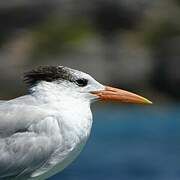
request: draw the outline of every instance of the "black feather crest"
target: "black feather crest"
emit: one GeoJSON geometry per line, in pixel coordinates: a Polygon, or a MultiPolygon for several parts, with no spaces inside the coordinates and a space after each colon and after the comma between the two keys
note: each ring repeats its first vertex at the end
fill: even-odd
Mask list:
{"type": "Polygon", "coordinates": [[[38,68],[24,74],[24,81],[28,83],[30,86],[34,85],[41,81],[45,81],[50,82],[62,79],[63,80],[73,81],[74,78],[72,74],[68,68],[61,66],[40,66],[38,68]]]}

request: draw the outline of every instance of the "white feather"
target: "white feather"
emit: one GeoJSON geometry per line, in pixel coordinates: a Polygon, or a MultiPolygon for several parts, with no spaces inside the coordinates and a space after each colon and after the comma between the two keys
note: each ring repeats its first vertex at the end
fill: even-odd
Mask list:
{"type": "Polygon", "coordinates": [[[8,101],[0,101],[0,179],[6,178],[9,179],[45,179],[62,170],[78,155],[85,144],[89,136],[92,124],[92,116],[90,108],[90,103],[95,97],[89,94],[89,91],[105,88],[103,86],[86,74],[82,75],[89,79],[90,83],[86,88],[80,88],[67,82],[61,82],[61,84],[56,83],[44,82],[39,83],[39,84],[31,89],[32,94],[8,101]]]}

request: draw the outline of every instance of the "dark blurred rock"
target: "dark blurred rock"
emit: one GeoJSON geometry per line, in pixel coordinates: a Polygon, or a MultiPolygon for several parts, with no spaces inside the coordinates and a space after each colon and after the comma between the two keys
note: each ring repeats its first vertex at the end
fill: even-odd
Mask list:
{"type": "Polygon", "coordinates": [[[123,2],[124,1],[95,1],[94,4],[94,8],[92,12],[92,19],[95,26],[97,30],[105,36],[110,35],[116,33],[120,30],[124,29],[128,30],[132,29],[136,27],[137,23],[139,23],[143,13],[143,9],[145,8],[134,8],[134,6],[133,5],[125,6],[123,2]]]}
{"type": "Polygon", "coordinates": [[[33,3],[25,5],[14,6],[10,7],[4,5],[3,7],[0,7],[0,44],[8,38],[11,34],[20,30],[23,29],[30,27],[39,23],[46,19],[50,14],[54,8],[55,6],[55,4],[50,2],[49,3],[45,2],[47,3],[33,3]]]}
{"type": "Polygon", "coordinates": [[[176,100],[180,99],[180,36],[178,37],[174,36],[176,37],[167,38],[162,40],[158,47],[156,47],[155,64],[154,75],[152,79],[153,86],[159,90],[159,91],[167,93],[171,96],[175,98],[176,100]]]}

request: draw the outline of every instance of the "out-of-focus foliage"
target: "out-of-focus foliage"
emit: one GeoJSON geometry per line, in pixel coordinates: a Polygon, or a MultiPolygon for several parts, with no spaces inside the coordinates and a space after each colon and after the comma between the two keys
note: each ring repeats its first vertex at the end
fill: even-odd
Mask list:
{"type": "Polygon", "coordinates": [[[32,35],[34,43],[33,52],[34,55],[37,56],[41,55],[42,56],[52,56],[63,53],[67,53],[66,48],[67,44],[75,44],[73,47],[75,48],[76,43],[81,43],[81,41],[92,33],[91,27],[89,25],[83,18],[76,19],[71,19],[65,20],[61,18],[54,17],[50,17],[46,22],[37,26],[33,29],[32,30],[32,35]]]}

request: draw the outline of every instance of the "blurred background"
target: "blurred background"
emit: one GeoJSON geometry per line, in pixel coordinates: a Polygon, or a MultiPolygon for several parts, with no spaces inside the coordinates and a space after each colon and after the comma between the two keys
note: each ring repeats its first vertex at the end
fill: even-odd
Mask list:
{"type": "Polygon", "coordinates": [[[98,103],[92,107],[94,114],[94,124],[91,138],[81,155],[72,165],[59,174],[51,178],[51,180],[61,179],[68,180],[88,180],[92,179],[115,180],[119,179],[126,180],[180,180],[180,104],[180,7],[180,0],[93,0],[89,1],[79,0],[13,0],[0,0],[0,99],[10,99],[25,94],[27,86],[22,82],[24,72],[40,65],[62,65],[81,70],[90,74],[102,83],[119,87],[144,95],[154,102],[153,106],[120,105],[113,103],[98,103]]]}

